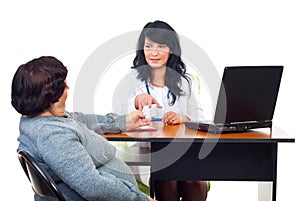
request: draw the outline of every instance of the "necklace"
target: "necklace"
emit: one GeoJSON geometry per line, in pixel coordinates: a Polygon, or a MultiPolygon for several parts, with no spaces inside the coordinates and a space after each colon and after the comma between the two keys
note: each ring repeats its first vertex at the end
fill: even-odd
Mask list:
{"type": "Polygon", "coordinates": [[[153,86],[163,88],[165,86],[163,85],[152,83],[153,86]]]}

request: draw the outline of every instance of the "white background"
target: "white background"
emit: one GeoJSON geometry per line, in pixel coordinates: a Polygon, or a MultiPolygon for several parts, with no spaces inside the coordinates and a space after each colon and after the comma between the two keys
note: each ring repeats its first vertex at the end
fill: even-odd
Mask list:
{"type": "MultiPolygon", "coordinates": [[[[10,105],[10,88],[12,77],[19,65],[42,55],[53,55],[62,61],[69,69],[68,81],[71,88],[68,103],[68,110],[72,110],[72,90],[81,67],[91,53],[102,44],[116,36],[124,33],[141,29],[146,22],[158,19],[166,21],[173,26],[178,33],[187,37],[199,45],[208,55],[220,72],[227,65],[268,65],[272,64],[285,66],[273,123],[297,139],[295,143],[279,144],[278,171],[278,186],[277,195],[278,201],[299,200],[298,184],[299,178],[299,151],[298,134],[299,94],[300,40],[299,22],[300,16],[299,7],[295,0],[277,1],[256,0],[248,1],[214,1],[164,1],[160,0],[144,1],[136,0],[118,1],[114,0],[106,1],[67,1],[13,1],[0,2],[0,39],[1,89],[2,93],[1,110],[1,164],[0,179],[1,199],[12,200],[32,200],[32,192],[18,161],[16,154],[19,116],[10,105]]],[[[256,183],[250,182],[212,182],[212,189],[209,194],[208,200],[257,200],[256,183]]],[[[123,67],[129,68],[131,63],[123,67]]]]}

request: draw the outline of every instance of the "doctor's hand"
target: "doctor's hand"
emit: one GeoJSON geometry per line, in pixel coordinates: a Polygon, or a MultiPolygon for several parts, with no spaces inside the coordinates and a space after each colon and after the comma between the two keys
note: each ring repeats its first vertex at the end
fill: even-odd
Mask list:
{"type": "Polygon", "coordinates": [[[135,107],[137,110],[142,111],[143,107],[143,106],[148,105],[150,107],[153,105],[151,104],[156,104],[158,108],[162,108],[162,106],[150,95],[146,93],[142,94],[140,94],[135,97],[135,102],[134,100],[135,107]]]}
{"type": "Polygon", "coordinates": [[[190,121],[190,118],[185,115],[179,114],[172,111],[170,111],[166,113],[165,114],[162,120],[165,125],[173,125],[182,123],[188,121],[190,121]]]}
{"type": "Polygon", "coordinates": [[[147,126],[151,124],[151,120],[147,119],[145,119],[145,115],[140,111],[136,111],[129,113],[126,117],[126,129],[127,131],[132,130],[139,127],[143,126],[147,126]]]}

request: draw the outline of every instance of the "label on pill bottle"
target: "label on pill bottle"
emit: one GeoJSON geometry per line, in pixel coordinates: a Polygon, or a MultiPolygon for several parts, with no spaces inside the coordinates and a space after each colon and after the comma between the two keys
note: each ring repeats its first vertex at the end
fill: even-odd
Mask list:
{"type": "Polygon", "coordinates": [[[144,114],[146,119],[151,119],[151,113],[150,109],[148,105],[144,105],[146,106],[143,106],[143,110],[142,111],[144,114]]]}

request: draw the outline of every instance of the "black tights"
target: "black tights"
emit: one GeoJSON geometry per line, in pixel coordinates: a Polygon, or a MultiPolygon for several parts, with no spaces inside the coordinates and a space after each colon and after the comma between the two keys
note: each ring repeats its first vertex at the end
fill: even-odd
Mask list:
{"type": "Polygon", "coordinates": [[[207,185],[206,181],[175,181],[171,180],[173,181],[156,181],[155,184],[155,196],[158,201],[179,201],[181,197],[181,201],[205,201],[207,197],[207,185]]]}

